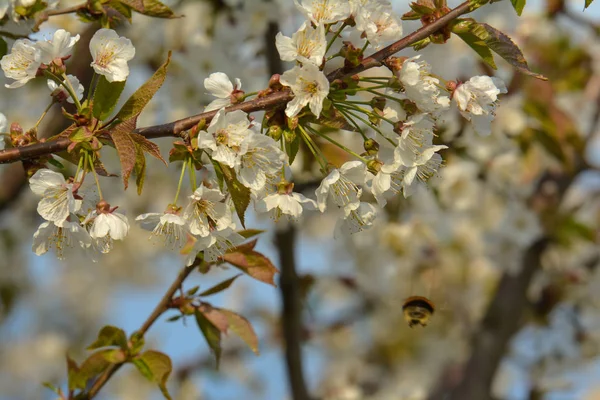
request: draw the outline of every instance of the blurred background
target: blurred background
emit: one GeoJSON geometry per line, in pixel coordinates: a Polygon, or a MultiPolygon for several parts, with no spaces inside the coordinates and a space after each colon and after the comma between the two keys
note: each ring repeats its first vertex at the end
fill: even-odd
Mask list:
{"type": "MultiPolygon", "coordinates": [[[[468,80],[473,75],[494,74],[504,79],[510,92],[502,97],[491,137],[478,137],[457,113],[449,113],[436,134],[450,149],[443,152],[445,165],[429,185],[408,199],[400,198],[390,202],[372,229],[345,239],[333,240],[334,215],[309,214],[295,227],[278,225],[249,213],[246,227],[264,229],[256,248],[271,258],[287,279],[278,289],[243,276],[230,289],[209,299],[216,306],[229,308],[249,318],[259,335],[261,355],[256,356],[235,336],[226,337],[219,371],[193,319],[168,323],[163,316],[147,335],[147,345],[170,355],[175,367],[168,387],[176,400],[302,399],[304,389],[316,398],[331,400],[505,399],[510,400],[600,400],[600,249],[598,245],[600,173],[600,5],[594,4],[583,13],[583,1],[530,0],[520,19],[506,0],[484,7],[472,16],[505,32],[520,46],[532,69],[550,78],[546,83],[516,73],[498,58],[499,71],[489,70],[466,45],[454,36],[446,45],[431,45],[420,53],[443,78],[468,80]],[[403,318],[402,303],[409,296],[427,296],[437,307],[428,327],[409,328],[403,318]],[[288,300],[300,302],[302,312],[282,314],[282,289],[288,300]],[[285,345],[302,347],[302,360],[285,357],[285,345]]],[[[65,353],[81,362],[102,325],[117,325],[130,334],[143,323],[181,267],[181,258],[150,245],[147,233],[133,224],[128,238],[97,263],[75,257],[59,263],[51,252],[39,258],[31,251],[32,234],[41,221],[20,163],[0,166],[0,400],[56,398],[41,382],[66,383],[65,353]]],[[[183,19],[161,20],[134,14],[132,24],[124,22],[116,30],[131,39],[137,50],[124,99],[146,80],[172,49],[174,53],[166,83],[139,119],[139,127],[163,123],[200,112],[210,100],[202,81],[212,72],[220,71],[240,80],[246,93],[267,87],[268,77],[291,67],[280,63],[273,41],[277,31],[291,36],[303,21],[291,0],[185,0],[165,2],[183,19]]],[[[139,213],[161,211],[175,193],[179,166],[149,161],[145,192],[141,197],[131,188],[123,193],[120,178],[101,178],[104,195],[132,220],[139,213]]],[[[0,112],[25,127],[33,125],[47,104],[39,98],[50,95],[42,79],[14,91],[0,87],[0,112]]],[[[89,83],[89,40],[97,28],[68,15],[51,18],[34,37],[45,37],[60,27],[82,35],[68,71],[89,83]]],[[[108,383],[98,399],[160,399],[160,392],[131,367],[124,368],[108,383]]],[[[185,285],[206,288],[235,274],[236,270],[220,268],[192,276],[185,285]]],[[[299,186],[314,198],[314,178],[308,155],[295,171],[299,186]]],[[[39,130],[49,136],[61,131],[64,121],[57,108],[39,130]]],[[[29,26],[9,23],[1,29],[18,35],[28,31],[29,26]]],[[[117,174],[117,156],[105,150],[103,162],[117,174]]],[[[345,131],[338,134],[358,151],[362,144],[345,131]]],[[[321,142],[333,162],[343,163],[345,158],[321,142]]],[[[157,139],[166,157],[172,139],[157,139]]],[[[405,34],[419,28],[419,23],[405,22],[405,34]]],[[[399,14],[409,11],[405,2],[394,2],[399,14]]],[[[61,0],[59,8],[79,3],[61,0]]]]}

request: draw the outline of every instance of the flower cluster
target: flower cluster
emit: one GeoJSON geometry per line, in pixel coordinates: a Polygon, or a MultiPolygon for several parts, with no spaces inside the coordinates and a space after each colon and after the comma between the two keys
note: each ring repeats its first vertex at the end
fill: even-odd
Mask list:
{"type": "MultiPolygon", "coordinates": [[[[402,25],[386,0],[296,0],[296,7],[308,18],[290,38],[279,32],[275,40],[281,60],[296,63],[291,69],[271,78],[268,89],[246,95],[238,78],[233,82],[222,72],[213,73],[203,81],[206,90],[216,98],[204,110],[216,112],[208,125],[203,121],[176,143],[171,153],[172,161],[183,160],[180,182],[174,199],[163,212],[139,214],[136,220],[169,248],[185,253],[190,266],[201,252],[205,260],[214,261],[242,241],[235,215],[241,219],[250,202],[257,214],[267,214],[275,220],[296,220],[307,210],[337,210],[340,215],[335,234],[360,232],[372,226],[377,214],[377,206],[384,207],[393,196],[409,196],[417,185],[426,183],[443,164],[440,151],[447,148],[435,135],[437,123],[454,106],[483,135],[489,134],[499,94],[507,92],[501,80],[484,76],[475,77],[464,83],[447,81],[433,73],[429,64],[418,56],[410,58],[387,58],[379,76],[364,74],[329,77],[323,72],[331,59],[342,58],[347,70],[358,65],[368,49],[376,49],[402,36],[402,25]],[[319,166],[322,179],[313,200],[295,192],[290,176],[293,170],[291,164],[301,147],[303,152],[310,152],[319,166]],[[260,125],[243,110],[227,111],[230,105],[242,103],[251,95],[265,96],[278,91],[288,91],[294,97],[286,104],[267,111],[260,125]],[[350,131],[363,141],[364,152],[356,152],[339,142],[333,127],[350,131]],[[333,166],[322,148],[325,141],[351,156],[333,166]],[[183,206],[178,200],[186,170],[189,175],[192,193],[183,206]],[[196,185],[196,170],[204,170],[203,181],[196,185]]],[[[128,230],[127,219],[102,200],[85,212],[81,190],[84,176],[66,181],[61,175],[42,168],[31,179],[32,190],[42,198],[37,210],[46,221],[34,236],[34,251],[40,255],[54,245],[61,256],[65,245],[77,244],[104,253],[110,251],[114,240],[123,240],[128,230]]],[[[41,74],[47,74],[54,99],[68,99],[78,106],[84,90],[75,77],[67,76],[64,63],[79,38],[59,29],[52,39],[35,43],[19,39],[1,62],[6,76],[15,80],[9,87],[18,87],[41,74]]],[[[99,29],[91,40],[92,68],[109,82],[125,81],[129,73],[127,62],[136,54],[131,42],[108,29],[99,29]]],[[[84,158],[100,150],[94,146],[84,158]]]]}
{"type": "MultiPolygon", "coordinates": [[[[114,240],[123,240],[128,233],[129,225],[126,217],[122,214],[115,212],[116,208],[112,208],[104,201],[97,202],[96,209],[92,209],[90,200],[92,196],[91,192],[83,194],[81,180],[78,182],[72,179],[65,180],[63,175],[48,169],[39,169],[30,179],[30,187],[34,194],[41,197],[37,209],[40,216],[47,221],[40,225],[34,236],[32,250],[38,255],[45,254],[50,248],[55,247],[59,259],[65,258],[65,251],[79,248],[96,250],[102,253],[110,252],[114,240]]],[[[90,254],[94,260],[93,253],[90,254]]]]}
{"type": "MultiPolygon", "coordinates": [[[[54,96],[63,96],[59,99],[65,99],[70,96],[70,102],[76,102],[82,99],[84,89],[75,76],[66,74],[66,68],[64,63],[71,55],[73,48],[79,39],[79,35],[74,36],[62,29],[58,29],[53,35],[51,39],[35,42],[28,39],[17,39],[13,45],[10,53],[1,58],[0,65],[6,77],[15,81],[10,84],[6,84],[6,88],[19,88],[38,76],[44,75],[48,76],[48,85],[54,96]]],[[[96,73],[105,76],[109,82],[125,80],[129,73],[127,62],[135,56],[135,49],[129,40],[118,36],[115,31],[108,29],[100,29],[94,35],[90,42],[90,50],[93,61],[91,65],[96,73]]]]}

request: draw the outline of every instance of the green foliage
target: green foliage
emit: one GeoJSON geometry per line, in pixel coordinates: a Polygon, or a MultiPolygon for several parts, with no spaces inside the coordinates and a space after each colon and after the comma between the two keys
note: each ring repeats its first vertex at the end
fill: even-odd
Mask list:
{"type": "Polygon", "coordinates": [[[106,119],[112,112],[118,101],[127,81],[117,82],[109,82],[104,76],[100,76],[94,92],[93,101],[93,116],[101,121],[106,119]]]}
{"type": "Polygon", "coordinates": [[[226,280],[199,294],[201,297],[213,295],[223,291],[230,287],[233,283],[241,274],[238,274],[226,280]]]}
{"type": "Polygon", "coordinates": [[[232,199],[237,214],[243,227],[245,228],[245,212],[250,203],[250,190],[238,181],[235,171],[231,168],[225,165],[223,165],[217,162],[213,162],[215,168],[221,176],[227,187],[232,199]]]}
{"type": "Polygon", "coordinates": [[[265,232],[264,230],[252,229],[245,229],[247,230],[238,231],[237,233],[244,237],[246,239],[256,236],[265,232]]]}
{"type": "Polygon", "coordinates": [[[118,153],[121,165],[123,184],[124,182],[124,188],[127,189],[130,175],[136,165],[137,153],[136,145],[132,137],[132,134],[136,124],[136,118],[132,118],[117,125],[111,129],[110,135],[113,142],[118,153]]]}
{"type": "Polygon", "coordinates": [[[256,239],[248,243],[241,245],[229,250],[223,257],[223,260],[236,267],[255,279],[268,284],[275,286],[274,275],[279,272],[269,259],[262,254],[254,250],[257,241],[256,239]]]}
{"type": "Polygon", "coordinates": [[[8,53],[8,47],[7,42],[3,39],[5,38],[0,37],[0,58],[1,58],[8,53]]]}
{"type": "Polygon", "coordinates": [[[138,116],[160,88],[164,82],[167,72],[167,68],[170,62],[171,56],[171,52],[169,52],[167,59],[157,70],[148,81],[143,84],[125,103],[116,116],[119,120],[126,121],[138,116]]]}
{"type": "Polygon", "coordinates": [[[521,51],[515,43],[506,35],[487,24],[479,23],[472,19],[458,19],[453,23],[452,31],[460,37],[482,57],[483,61],[495,69],[495,63],[490,58],[490,51],[482,49],[485,47],[499,55],[521,73],[532,76],[539,79],[546,80],[544,76],[531,71],[521,51]]]}
{"type": "Polygon", "coordinates": [[[199,309],[196,309],[194,314],[198,326],[211,350],[215,356],[217,369],[218,369],[222,350],[221,347],[221,331],[210,321],[205,316],[199,309]]]}
{"type": "Polygon", "coordinates": [[[144,15],[152,17],[165,18],[176,18],[176,17],[172,10],[160,1],[156,0],[119,0],[122,4],[126,5],[137,12],[144,15]]]}
{"type": "Polygon", "coordinates": [[[167,381],[172,371],[172,363],[170,357],[161,352],[153,350],[148,350],[132,360],[133,363],[141,374],[149,380],[149,381],[157,383],[164,397],[170,400],[171,398],[166,387],[167,381]]]}
{"type": "Polygon", "coordinates": [[[122,348],[127,348],[127,338],[125,332],[121,329],[117,327],[108,325],[102,328],[99,333],[97,339],[91,345],[86,348],[89,350],[94,350],[102,347],[115,346],[122,348]]]}
{"type": "Polygon", "coordinates": [[[286,129],[283,133],[286,154],[288,155],[289,162],[291,165],[294,161],[299,150],[301,140],[300,136],[293,131],[286,129]]]}
{"type": "Polygon", "coordinates": [[[584,10],[585,9],[586,9],[591,5],[594,0],[585,0],[584,10]]]}
{"type": "Polygon", "coordinates": [[[526,0],[511,0],[513,7],[517,13],[517,15],[521,16],[521,15],[526,3],[526,0]]]}

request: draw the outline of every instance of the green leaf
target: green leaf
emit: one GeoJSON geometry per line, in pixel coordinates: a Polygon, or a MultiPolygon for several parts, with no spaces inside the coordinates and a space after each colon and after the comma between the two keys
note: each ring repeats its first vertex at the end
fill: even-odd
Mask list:
{"type": "Polygon", "coordinates": [[[136,177],[136,184],[138,196],[142,194],[143,186],[145,181],[146,169],[146,159],[143,151],[140,146],[136,146],[136,157],[134,169],[136,177]]]}
{"type": "Polygon", "coordinates": [[[76,362],[67,355],[66,358],[67,363],[68,381],[68,386],[69,390],[84,389],[86,384],[86,380],[82,380],[79,373],[80,369],[76,362]]]}
{"type": "Polygon", "coordinates": [[[130,356],[131,355],[135,355],[139,353],[144,346],[145,344],[145,340],[143,336],[138,332],[134,332],[130,337],[130,341],[131,343],[129,351],[130,356]]]}
{"type": "Polygon", "coordinates": [[[191,296],[195,295],[198,291],[200,287],[201,286],[197,285],[186,291],[186,296],[191,296]]]}
{"type": "Polygon", "coordinates": [[[62,391],[51,383],[49,382],[43,382],[42,385],[52,391],[58,395],[62,397],[62,391]]]}
{"type": "Polygon", "coordinates": [[[250,348],[255,354],[259,355],[258,342],[258,338],[253,328],[248,320],[242,316],[231,311],[224,309],[219,309],[220,312],[225,315],[229,324],[229,329],[239,336],[250,348]]]}
{"type": "Polygon", "coordinates": [[[221,331],[204,316],[204,314],[197,309],[195,312],[195,318],[198,326],[206,340],[209,347],[214,354],[216,359],[216,367],[218,370],[221,353],[221,331]]]}
{"type": "Polygon", "coordinates": [[[176,18],[176,17],[172,10],[164,4],[157,0],[118,0],[122,3],[130,7],[137,12],[148,16],[162,18],[176,18]]]}
{"type": "Polygon", "coordinates": [[[106,350],[102,350],[98,351],[98,355],[99,354],[108,362],[114,364],[119,364],[125,362],[126,358],[127,358],[125,353],[124,350],[120,349],[104,349],[106,350]]]}
{"type": "Polygon", "coordinates": [[[543,80],[548,80],[542,75],[531,71],[521,51],[515,43],[505,34],[487,24],[482,23],[472,22],[470,29],[470,32],[477,36],[479,39],[483,40],[488,47],[497,54],[499,55],[521,73],[543,80]]]}
{"type": "Polygon", "coordinates": [[[108,118],[114,109],[126,84],[126,81],[118,82],[109,82],[104,76],[100,76],[94,92],[93,101],[93,116],[102,121],[108,118]]]}
{"type": "Polygon", "coordinates": [[[245,229],[247,230],[243,230],[236,232],[245,238],[246,239],[256,236],[265,232],[265,230],[251,229],[245,229]]]}
{"type": "Polygon", "coordinates": [[[8,47],[7,43],[4,39],[0,37],[0,58],[1,58],[8,53],[8,47]]]}
{"type": "Polygon", "coordinates": [[[88,380],[95,378],[106,370],[112,363],[106,360],[104,355],[107,351],[111,351],[111,349],[107,349],[105,350],[101,350],[90,355],[82,364],[79,371],[78,376],[80,380],[84,383],[82,389],[86,388],[88,380]]]}
{"type": "Polygon", "coordinates": [[[584,10],[588,8],[592,3],[595,0],[585,0],[584,10]]]}
{"type": "Polygon", "coordinates": [[[122,3],[122,2],[116,0],[112,0],[105,4],[106,7],[109,7],[113,9],[122,15],[131,23],[132,12],[132,8],[127,5],[122,3]]]}
{"type": "Polygon", "coordinates": [[[48,163],[60,169],[65,169],[64,165],[59,161],[53,158],[49,158],[48,161],[48,163]]]}
{"type": "Polygon", "coordinates": [[[96,340],[91,345],[87,347],[87,350],[92,350],[103,347],[112,346],[117,346],[123,349],[127,349],[127,338],[125,332],[121,329],[117,327],[108,325],[103,327],[100,331],[96,340]]]}
{"type": "Polygon", "coordinates": [[[274,275],[279,272],[269,259],[262,254],[253,250],[257,240],[255,240],[249,243],[241,245],[229,250],[223,257],[223,260],[238,268],[255,279],[276,286],[274,280],[274,275]]]}
{"type": "Polygon", "coordinates": [[[300,143],[301,139],[299,134],[294,134],[294,138],[290,141],[284,140],[285,146],[285,151],[288,156],[290,166],[294,161],[296,157],[300,147],[300,143]]]}
{"type": "Polygon", "coordinates": [[[167,319],[166,322],[173,322],[177,321],[182,318],[182,315],[177,315],[173,316],[167,319]]]}
{"type": "Polygon", "coordinates": [[[166,385],[168,379],[172,371],[172,363],[170,357],[161,352],[153,350],[148,350],[132,360],[134,364],[143,376],[144,376],[149,380],[158,384],[164,397],[170,400],[171,398],[167,390],[166,385]]]}
{"type": "Polygon", "coordinates": [[[238,216],[244,229],[245,227],[245,212],[250,203],[250,189],[249,189],[239,182],[233,169],[219,163],[214,163],[218,165],[220,169],[235,207],[238,216]]]}
{"type": "Polygon", "coordinates": [[[121,164],[123,182],[126,190],[127,188],[130,175],[136,163],[137,157],[137,153],[135,141],[131,138],[131,133],[135,128],[136,118],[132,118],[117,125],[110,131],[110,135],[115,145],[121,164]]]}
{"type": "Polygon", "coordinates": [[[118,113],[116,117],[122,121],[126,121],[138,116],[160,88],[164,82],[167,72],[167,68],[170,62],[171,56],[171,52],[169,52],[168,57],[164,64],[160,66],[150,79],[141,86],[125,103],[118,113]]]}
{"type": "Polygon", "coordinates": [[[479,38],[475,35],[470,32],[463,33],[453,32],[455,33],[480,56],[482,60],[492,68],[497,69],[493,56],[491,51],[484,41],[479,38]]]}
{"type": "Polygon", "coordinates": [[[526,3],[526,0],[511,0],[513,7],[517,13],[518,16],[521,16],[523,10],[526,3]]]}
{"type": "Polygon", "coordinates": [[[199,296],[209,296],[220,292],[230,287],[237,278],[243,274],[239,274],[235,276],[226,280],[199,294],[199,296]]]}

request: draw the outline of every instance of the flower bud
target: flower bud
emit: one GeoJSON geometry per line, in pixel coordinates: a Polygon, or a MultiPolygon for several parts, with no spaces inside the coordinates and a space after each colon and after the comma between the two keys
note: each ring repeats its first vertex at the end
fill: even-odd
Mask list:
{"type": "Polygon", "coordinates": [[[279,126],[277,125],[273,125],[268,128],[267,135],[272,138],[276,141],[280,140],[283,133],[283,129],[279,126]]]}
{"type": "Polygon", "coordinates": [[[367,151],[370,155],[373,150],[376,153],[379,149],[379,144],[373,139],[366,139],[363,144],[365,151],[367,151]]]}
{"type": "Polygon", "coordinates": [[[383,164],[382,162],[376,159],[375,160],[371,160],[367,162],[367,168],[373,175],[377,175],[380,171],[383,164]]]}

